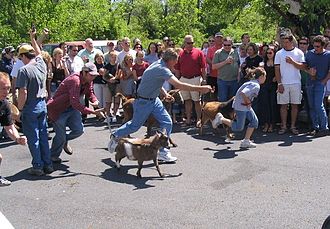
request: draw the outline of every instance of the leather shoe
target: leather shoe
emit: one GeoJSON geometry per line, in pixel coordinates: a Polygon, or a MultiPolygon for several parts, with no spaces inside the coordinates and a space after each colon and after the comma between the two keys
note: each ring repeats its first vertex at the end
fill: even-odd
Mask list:
{"type": "Polygon", "coordinates": [[[63,149],[68,155],[72,155],[73,154],[73,150],[68,143],[69,142],[66,142],[63,148],[63,149]]]}

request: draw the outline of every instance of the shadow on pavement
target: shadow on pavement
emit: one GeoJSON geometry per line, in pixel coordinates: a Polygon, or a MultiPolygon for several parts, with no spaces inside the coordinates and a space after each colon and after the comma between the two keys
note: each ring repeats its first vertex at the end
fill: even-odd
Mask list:
{"type": "Polygon", "coordinates": [[[132,185],[136,188],[133,190],[136,190],[150,188],[156,186],[147,184],[148,180],[163,180],[167,178],[171,178],[178,177],[182,175],[182,172],[177,175],[163,174],[166,176],[163,178],[159,177],[156,168],[155,168],[153,163],[148,164],[144,165],[142,170],[141,171],[142,175],[142,179],[138,179],[136,175],[128,174],[129,169],[136,169],[137,172],[138,165],[125,165],[121,166],[120,170],[118,171],[116,167],[115,162],[110,158],[106,158],[108,159],[103,159],[102,162],[110,166],[110,168],[101,173],[100,177],[107,180],[119,183],[122,183],[132,185]],[[149,167],[154,167],[153,169],[156,175],[158,176],[147,177],[143,177],[143,169],[147,168],[151,168],[149,167]]]}
{"type": "Polygon", "coordinates": [[[238,156],[237,152],[241,152],[248,151],[248,149],[241,148],[237,149],[231,149],[231,147],[226,147],[228,148],[220,150],[218,149],[214,149],[207,147],[209,148],[204,148],[204,150],[213,151],[217,151],[214,154],[213,158],[218,159],[230,159],[234,158],[238,156]]]}

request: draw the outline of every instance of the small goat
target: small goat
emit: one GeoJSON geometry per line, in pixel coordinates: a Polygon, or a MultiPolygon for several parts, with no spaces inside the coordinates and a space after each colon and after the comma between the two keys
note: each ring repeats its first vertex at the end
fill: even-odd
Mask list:
{"type": "Polygon", "coordinates": [[[164,147],[165,148],[169,148],[169,139],[166,133],[165,129],[159,133],[157,132],[155,135],[148,139],[139,139],[121,138],[119,141],[115,151],[116,153],[115,158],[117,169],[121,168],[120,167],[120,162],[125,156],[130,160],[138,160],[138,166],[137,177],[141,179],[141,172],[142,166],[144,161],[153,160],[158,172],[160,177],[164,177],[160,170],[157,158],[159,149],[164,147]]]}

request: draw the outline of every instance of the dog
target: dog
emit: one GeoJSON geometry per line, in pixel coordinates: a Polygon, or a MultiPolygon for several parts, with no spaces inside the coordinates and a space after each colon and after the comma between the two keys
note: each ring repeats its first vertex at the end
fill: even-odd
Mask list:
{"type": "Polygon", "coordinates": [[[154,163],[157,169],[158,173],[160,177],[164,177],[160,170],[157,158],[159,149],[162,148],[169,148],[169,139],[166,133],[166,129],[164,129],[160,132],[158,132],[153,136],[147,139],[141,139],[121,138],[119,141],[115,151],[116,153],[115,158],[117,170],[121,169],[120,168],[120,162],[125,156],[130,160],[138,160],[138,166],[137,177],[142,179],[141,172],[142,166],[144,161],[153,160],[154,163]]]}
{"type": "MultiPolygon", "coordinates": [[[[225,117],[230,119],[234,119],[234,112],[232,108],[228,107],[227,106],[233,101],[235,97],[232,97],[232,98],[225,102],[221,102],[215,101],[205,103],[202,108],[201,115],[201,119],[197,124],[198,129],[199,127],[199,134],[202,135],[203,133],[203,127],[208,121],[212,121],[215,117],[217,113],[221,112],[224,116],[225,117]]],[[[229,127],[225,125],[223,125],[226,130],[226,133],[227,139],[233,139],[234,135],[231,131],[229,127]]]]}
{"type": "MultiPolygon", "coordinates": [[[[133,104],[135,100],[135,98],[128,98],[121,94],[122,93],[118,93],[115,95],[121,97],[122,101],[122,106],[124,113],[123,124],[127,122],[133,118],[133,104]]],[[[164,104],[165,108],[169,108],[170,106],[174,101],[178,103],[183,103],[183,99],[178,88],[174,90],[171,90],[168,92],[174,99],[170,101],[167,101],[163,98],[161,98],[164,104]]],[[[146,122],[147,129],[147,133],[146,138],[150,137],[152,134],[152,127],[154,126],[158,126],[158,123],[156,119],[151,115],[150,115],[146,122]]],[[[177,147],[177,143],[176,145],[173,140],[169,137],[170,145],[171,143],[172,147],[177,147]]]]}

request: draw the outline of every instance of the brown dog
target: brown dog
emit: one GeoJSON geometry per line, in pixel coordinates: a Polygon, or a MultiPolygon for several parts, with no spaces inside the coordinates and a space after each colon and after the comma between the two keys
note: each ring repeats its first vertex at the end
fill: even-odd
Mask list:
{"type": "MultiPolygon", "coordinates": [[[[203,133],[203,127],[208,121],[212,121],[215,117],[217,113],[221,112],[226,118],[233,119],[234,117],[234,113],[232,108],[226,107],[229,104],[233,101],[235,97],[232,97],[232,98],[225,102],[217,102],[219,101],[208,102],[203,105],[201,115],[201,119],[202,120],[197,123],[197,127],[199,127],[199,134],[202,135],[203,133]]],[[[227,139],[233,139],[234,137],[233,133],[231,132],[229,127],[225,125],[223,125],[226,130],[227,139]]]]}
{"type": "MultiPolygon", "coordinates": [[[[124,112],[124,116],[123,123],[127,122],[133,118],[133,104],[135,100],[134,98],[128,98],[121,94],[122,93],[118,93],[115,95],[121,97],[122,101],[122,107],[124,112]]],[[[171,90],[168,92],[174,99],[174,101],[164,101],[166,100],[162,99],[163,102],[165,107],[168,108],[170,105],[170,103],[177,102],[179,103],[183,101],[181,94],[179,93],[180,89],[175,89],[177,90],[171,90]]],[[[146,122],[147,130],[147,135],[145,136],[149,137],[151,136],[152,128],[153,126],[157,126],[158,124],[157,120],[151,115],[150,115],[146,122]]],[[[176,145],[170,137],[169,139],[170,143],[173,147],[177,147],[177,143],[176,145]]]]}
{"type": "Polygon", "coordinates": [[[115,157],[117,169],[121,168],[120,167],[120,162],[125,156],[130,160],[138,160],[138,166],[137,177],[141,179],[141,172],[142,166],[144,161],[153,160],[158,172],[160,177],[164,177],[160,170],[157,158],[159,149],[162,148],[169,148],[168,139],[168,135],[167,137],[165,128],[162,132],[156,134],[148,139],[136,139],[124,138],[120,139],[117,146],[115,151],[116,153],[115,157]]]}

